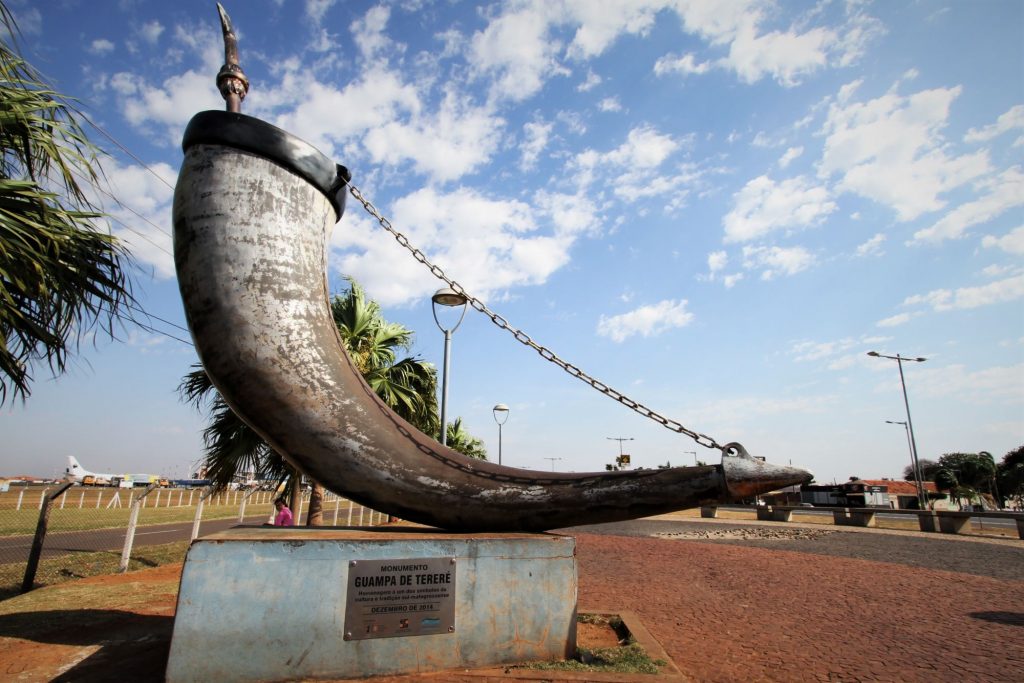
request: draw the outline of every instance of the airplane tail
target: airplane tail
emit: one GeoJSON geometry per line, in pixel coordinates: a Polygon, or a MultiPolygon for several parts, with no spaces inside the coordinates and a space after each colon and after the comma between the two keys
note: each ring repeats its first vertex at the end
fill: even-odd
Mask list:
{"type": "Polygon", "coordinates": [[[76,474],[81,471],[84,471],[84,469],[77,460],[74,456],[67,456],[68,467],[66,471],[68,473],[76,474]]]}

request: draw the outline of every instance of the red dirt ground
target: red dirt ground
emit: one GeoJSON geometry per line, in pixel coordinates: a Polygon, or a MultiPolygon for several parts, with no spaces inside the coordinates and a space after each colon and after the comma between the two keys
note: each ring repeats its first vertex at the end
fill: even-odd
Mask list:
{"type": "MultiPolygon", "coordinates": [[[[634,611],[689,680],[727,683],[735,681],[973,681],[1024,681],[1024,580],[1002,579],[891,563],[690,540],[578,534],[580,604],[595,609],[634,611]]],[[[44,589],[0,603],[0,679],[24,681],[161,681],[168,651],[180,564],[118,576],[97,577],[44,589]]],[[[458,680],[451,676],[439,675],[386,680],[458,680]]],[[[987,544],[977,543],[980,562],[987,544]]]]}

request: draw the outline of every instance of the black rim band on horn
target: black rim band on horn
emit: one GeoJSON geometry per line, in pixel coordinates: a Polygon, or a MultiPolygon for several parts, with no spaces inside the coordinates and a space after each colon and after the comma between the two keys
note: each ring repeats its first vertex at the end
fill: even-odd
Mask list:
{"type": "Polygon", "coordinates": [[[343,215],[347,195],[346,184],[352,177],[347,168],[334,162],[311,145],[289,133],[259,119],[238,113],[212,110],[198,113],[190,121],[185,131],[182,144],[183,151],[198,144],[220,145],[230,147],[259,155],[288,169],[308,181],[327,197],[335,210],[337,221],[343,215]]]}

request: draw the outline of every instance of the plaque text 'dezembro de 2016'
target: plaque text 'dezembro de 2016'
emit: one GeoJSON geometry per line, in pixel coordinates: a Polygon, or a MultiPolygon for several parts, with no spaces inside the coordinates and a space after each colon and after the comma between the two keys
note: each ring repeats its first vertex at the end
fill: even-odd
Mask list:
{"type": "Polygon", "coordinates": [[[455,594],[456,566],[454,558],[416,558],[412,559],[350,561],[349,566],[345,618],[345,640],[441,634],[454,632],[455,626],[455,594]]]}

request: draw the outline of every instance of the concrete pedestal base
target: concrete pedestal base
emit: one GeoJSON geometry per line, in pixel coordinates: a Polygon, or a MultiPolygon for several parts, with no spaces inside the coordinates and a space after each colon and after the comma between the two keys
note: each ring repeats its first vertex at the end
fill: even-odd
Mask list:
{"type": "MultiPolygon", "coordinates": [[[[347,678],[488,666],[522,661],[566,658],[574,652],[576,632],[577,577],[574,538],[547,534],[450,534],[431,529],[292,529],[239,527],[197,540],[190,548],[183,571],[166,678],[169,683],[192,681],[260,681],[347,678]],[[374,577],[387,571],[443,564],[453,567],[446,600],[454,602],[453,622],[442,624],[443,632],[403,636],[394,631],[387,637],[368,636],[369,628],[353,635],[352,596],[362,595],[362,602],[372,602],[383,588],[354,589],[358,570],[374,567],[374,577]]],[[[420,582],[413,572],[402,584],[420,582]]]]}

